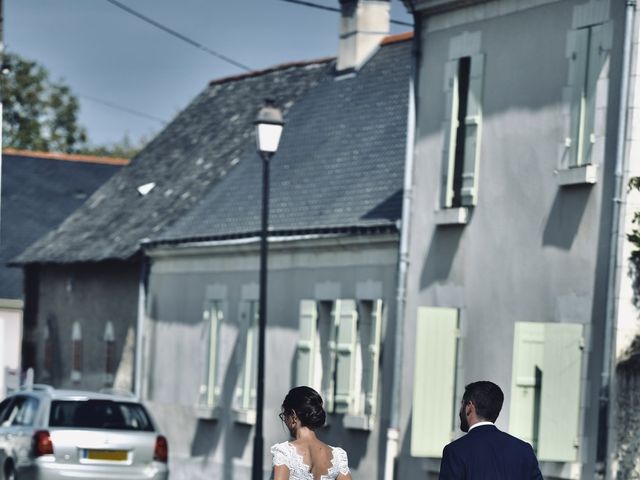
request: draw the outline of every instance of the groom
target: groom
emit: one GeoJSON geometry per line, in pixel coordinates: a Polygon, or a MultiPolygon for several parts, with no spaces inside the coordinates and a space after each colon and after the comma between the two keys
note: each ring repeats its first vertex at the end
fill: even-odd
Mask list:
{"type": "Polygon", "coordinates": [[[447,445],[443,451],[439,476],[439,480],[543,480],[537,460],[531,445],[497,429],[494,424],[501,410],[504,398],[503,392],[498,385],[488,381],[477,381],[466,386],[459,414],[461,430],[468,434],[447,445]]]}

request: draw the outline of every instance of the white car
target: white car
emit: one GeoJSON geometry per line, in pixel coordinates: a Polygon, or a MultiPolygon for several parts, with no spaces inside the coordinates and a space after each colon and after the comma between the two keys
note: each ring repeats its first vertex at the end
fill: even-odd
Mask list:
{"type": "Polygon", "coordinates": [[[0,478],[7,480],[60,480],[64,479],[123,480],[168,480],[168,446],[166,438],[158,433],[156,426],[144,406],[133,397],[108,394],[54,389],[50,386],[35,385],[14,392],[0,403],[0,478]]]}

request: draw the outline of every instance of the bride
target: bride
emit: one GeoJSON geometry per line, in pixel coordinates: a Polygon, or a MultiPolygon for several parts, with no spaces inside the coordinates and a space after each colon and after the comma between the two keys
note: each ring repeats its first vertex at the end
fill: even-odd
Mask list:
{"type": "Polygon", "coordinates": [[[293,440],[271,446],[271,452],[273,456],[273,480],[352,480],[348,465],[347,454],[342,448],[330,446],[322,442],[316,437],[315,430],[324,425],[326,417],[322,399],[316,391],[309,387],[299,386],[289,391],[282,404],[282,410],[279,416],[288,429],[293,440]]]}

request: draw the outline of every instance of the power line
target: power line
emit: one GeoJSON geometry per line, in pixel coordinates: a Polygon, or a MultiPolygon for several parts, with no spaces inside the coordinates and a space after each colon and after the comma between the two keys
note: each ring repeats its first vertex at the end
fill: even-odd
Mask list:
{"type": "Polygon", "coordinates": [[[128,13],[146,22],[183,41],[215,57],[246,71],[252,71],[251,68],[207,47],[176,31],[140,13],[136,11],[116,0],[106,0],[106,1],[128,13]]]}
{"type": "Polygon", "coordinates": [[[162,125],[166,125],[168,123],[166,121],[157,117],[122,106],[109,101],[104,100],[91,96],[82,94],[78,94],[79,97],[87,99],[99,104],[134,115],[140,117],[148,119],[161,123],[162,125]]]}
{"type": "MultiPolygon", "coordinates": [[[[309,7],[328,11],[341,13],[341,10],[339,8],[327,6],[303,0],[280,0],[286,2],[309,7]]],[[[413,27],[414,24],[398,20],[391,19],[389,23],[400,25],[413,27]]]]}

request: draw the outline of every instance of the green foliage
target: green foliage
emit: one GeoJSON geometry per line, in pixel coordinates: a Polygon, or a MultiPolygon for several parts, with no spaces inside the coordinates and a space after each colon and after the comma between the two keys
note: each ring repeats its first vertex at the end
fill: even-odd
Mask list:
{"type": "Polygon", "coordinates": [[[85,129],[78,122],[79,103],[66,84],[59,82],[50,81],[48,70],[32,61],[28,61],[13,53],[6,53],[4,62],[9,65],[10,71],[0,76],[0,89],[3,106],[3,146],[27,150],[77,152],[86,143],[87,137],[85,129]]]}
{"type": "Polygon", "coordinates": [[[127,133],[120,141],[105,145],[91,146],[86,146],[81,149],[80,153],[99,156],[106,156],[132,159],[148,142],[150,140],[146,137],[140,137],[137,141],[133,141],[127,133]]]}
{"type": "MultiPolygon", "coordinates": [[[[636,211],[633,218],[632,222],[635,226],[631,233],[627,235],[628,240],[635,246],[635,248],[632,254],[632,257],[640,255],[640,211],[636,211]]],[[[628,186],[629,190],[640,190],[640,177],[632,177],[629,182],[628,186]]]]}
{"type": "MultiPolygon", "coordinates": [[[[630,274],[633,284],[633,303],[640,309],[640,211],[634,212],[632,223],[633,223],[634,227],[631,232],[627,234],[628,241],[632,243],[633,247],[630,257],[631,269],[630,274]]],[[[632,177],[629,182],[628,186],[629,190],[635,189],[640,191],[640,177],[632,177]]]]}

